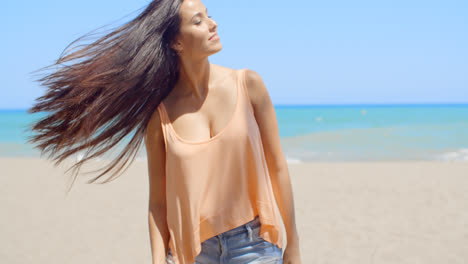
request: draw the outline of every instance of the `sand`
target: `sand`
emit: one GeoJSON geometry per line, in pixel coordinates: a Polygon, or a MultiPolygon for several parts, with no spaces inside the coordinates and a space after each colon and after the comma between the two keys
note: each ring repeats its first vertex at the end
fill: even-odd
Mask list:
{"type": "MultiPolygon", "coordinates": [[[[351,163],[305,163],[289,165],[295,200],[297,224],[300,236],[303,264],[363,263],[408,263],[415,264],[468,263],[468,163],[416,162],[401,162],[351,163]]],[[[135,161],[125,174],[110,183],[89,185],[83,179],[76,182],[71,192],[66,196],[67,177],[64,173],[66,166],[54,167],[50,161],[34,159],[0,158],[0,206],[2,213],[0,220],[0,263],[21,263],[73,264],[108,263],[151,263],[147,215],[148,184],[146,161],[135,161]]]]}

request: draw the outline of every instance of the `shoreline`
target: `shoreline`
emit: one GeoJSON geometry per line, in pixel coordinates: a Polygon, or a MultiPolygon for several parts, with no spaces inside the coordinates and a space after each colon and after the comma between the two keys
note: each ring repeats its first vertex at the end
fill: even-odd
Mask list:
{"type": "MultiPolygon", "coordinates": [[[[287,163],[292,165],[295,164],[318,164],[322,163],[331,164],[337,164],[344,163],[342,164],[357,163],[383,163],[387,164],[396,163],[447,163],[468,163],[468,158],[464,159],[356,159],[316,160],[303,160],[291,157],[286,159],[287,163]]],[[[37,156],[0,156],[0,160],[39,160],[53,163],[51,160],[37,156]]],[[[137,156],[134,162],[147,162],[147,157],[145,156],[137,156]]],[[[93,159],[94,162],[108,162],[113,160],[110,158],[102,158],[93,159]]],[[[78,161],[78,158],[66,158],[66,162],[78,161]]],[[[468,151],[468,149],[463,149],[461,150],[468,151]]]]}

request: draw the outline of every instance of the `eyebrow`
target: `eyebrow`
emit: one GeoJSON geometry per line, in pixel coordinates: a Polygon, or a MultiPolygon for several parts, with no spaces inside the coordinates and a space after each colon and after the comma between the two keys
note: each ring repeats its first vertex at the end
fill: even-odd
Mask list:
{"type": "MultiPolygon", "coordinates": [[[[202,14],[201,12],[197,12],[196,14],[192,16],[192,20],[195,16],[198,16],[202,14]]],[[[208,12],[207,8],[206,7],[205,11],[208,12]]]]}

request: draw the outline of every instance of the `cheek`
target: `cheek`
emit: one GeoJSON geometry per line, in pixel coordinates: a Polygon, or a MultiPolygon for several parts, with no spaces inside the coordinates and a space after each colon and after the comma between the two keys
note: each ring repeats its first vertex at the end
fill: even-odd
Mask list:
{"type": "Polygon", "coordinates": [[[207,41],[208,37],[204,31],[198,30],[194,30],[192,36],[191,35],[194,44],[203,45],[205,45],[206,41],[207,41]]]}
{"type": "Polygon", "coordinates": [[[184,42],[190,45],[193,45],[192,49],[196,49],[201,45],[205,45],[205,44],[209,37],[201,28],[199,29],[194,28],[185,32],[184,37],[184,42]]]}
{"type": "Polygon", "coordinates": [[[183,46],[187,53],[195,54],[197,53],[204,52],[208,49],[208,45],[209,31],[204,25],[196,26],[189,25],[181,27],[180,31],[181,35],[180,36],[180,40],[183,46]]]}

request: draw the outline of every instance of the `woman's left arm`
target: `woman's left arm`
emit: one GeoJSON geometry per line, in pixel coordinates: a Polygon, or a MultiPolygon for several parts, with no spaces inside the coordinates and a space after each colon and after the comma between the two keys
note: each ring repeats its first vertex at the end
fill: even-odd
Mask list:
{"type": "MultiPolygon", "coordinates": [[[[281,149],[277,120],[274,107],[266,87],[260,75],[252,70],[245,71],[245,83],[254,111],[255,118],[257,122],[260,132],[266,160],[271,179],[274,194],[285,225],[287,236],[287,249],[291,247],[298,251],[294,254],[299,254],[299,238],[296,226],[293,196],[293,192],[286,160],[281,149]]],[[[292,250],[287,250],[292,253],[292,250]]]]}

